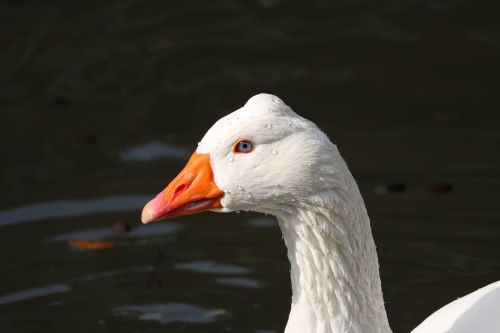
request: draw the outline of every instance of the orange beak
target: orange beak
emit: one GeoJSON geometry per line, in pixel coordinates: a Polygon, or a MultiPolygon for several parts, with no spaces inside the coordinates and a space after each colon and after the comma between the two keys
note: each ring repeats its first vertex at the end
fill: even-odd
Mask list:
{"type": "Polygon", "coordinates": [[[180,173],[169,185],[143,208],[141,218],[143,223],[147,223],[173,217],[198,213],[204,211],[218,208],[222,208],[220,200],[225,193],[217,187],[214,180],[213,173],[210,163],[210,155],[194,153],[183,170],[180,173]]]}

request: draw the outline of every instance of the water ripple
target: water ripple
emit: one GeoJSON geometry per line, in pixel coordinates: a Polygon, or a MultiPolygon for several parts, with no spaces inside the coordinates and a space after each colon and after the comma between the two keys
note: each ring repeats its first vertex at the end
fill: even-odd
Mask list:
{"type": "Polygon", "coordinates": [[[53,294],[67,292],[71,289],[70,285],[63,283],[54,284],[40,287],[39,287],[16,292],[2,296],[0,296],[0,305],[2,305],[17,302],[31,299],[53,294]]]}
{"type": "Polygon", "coordinates": [[[144,162],[167,158],[168,159],[183,159],[188,157],[190,150],[186,148],[158,142],[151,142],[131,147],[121,152],[120,153],[120,160],[127,162],[144,162]]]}
{"type": "Polygon", "coordinates": [[[136,210],[141,209],[144,205],[151,197],[151,195],[139,194],[104,197],[95,199],[81,200],[67,200],[43,202],[9,209],[0,212],[0,227],[13,225],[48,219],[56,219],[102,213],[107,213],[136,210]]]}
{"type": "Polygon", "coordinates": [[[53,242],[66,241],[78,239],[99,240],[121,236],[121,238],[148,238],[168,235],[179,231],[182,227],[181,225],[170,223],[157,223],[155,224],[141,225],[126,233],[119,234],[111,228],[102,228],[79,230],[54,236],[47,239],[48,242],[53,242]]]}
{"type": "Polygon", "coordinates": [[[174,265],[174,269],[185,270],[202,273],[217,274],[244,274],[250,272],[247,268],[240,266],[227,264],[217,263],[213,261],[195,261],[191,262],[178,263],[174,265]]]}
{"type": "Polygon", "coordinates": [[[243,287],[252,288],[260,288],[263,286],[261,282],[257,280],[249,278],[233,277],[226,277],[222,278],[217,278],[216,281],[221,284],[226,285],[230,285],[243,287]]]}
{"type": "Polygon", "coordinates": [[[166,304],[136,305],[128,305],[119,307],[112,309],[113,314],[121,316],[126,315],[136,315],[140,320],[151,321],[156,321],[164,324],[173,322],[196,323],[214,323],[220,315],[228,315],[227,311],[223,309],[206,309],[193,305],[182,303],[168,303],[166,304]]]}

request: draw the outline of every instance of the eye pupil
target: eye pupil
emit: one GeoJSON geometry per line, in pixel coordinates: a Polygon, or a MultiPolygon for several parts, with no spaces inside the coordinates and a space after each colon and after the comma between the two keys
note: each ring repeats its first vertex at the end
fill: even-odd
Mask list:
{"type": "Polygon", "coordinates": [[[241,140],[237,145],[235,151],[246,153],[251,151],[253,147],[252,143],[251,142],[246,140],[241,140]]]}

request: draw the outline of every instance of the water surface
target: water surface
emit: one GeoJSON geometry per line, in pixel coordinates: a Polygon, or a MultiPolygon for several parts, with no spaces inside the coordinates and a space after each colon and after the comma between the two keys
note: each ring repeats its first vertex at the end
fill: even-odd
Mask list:
{"type": "Polygon", "coordinates": [[[340,148],[358,182],[368,208],[379,253],[386,305],[393,332],[408,332],[433,311],[456,298],[500,278],[500,153],[500,102],[500,39],[497,4],[471,1],[290,1],[282,0],[189,2],[115,0],[103,2],[3,2],[0,6],[0,153],[2,157],[0,180],[0,332],[231,332],[274,333],[283,331],[290,305],[289,267],[279,229],[273,218],[252,214],[201,214],[142,227],[139,220],[141,206],[175,176],[212,122],[243,104],[251,95],[263,91],[279,95],[300,114],[316,122],[340,148]]]}

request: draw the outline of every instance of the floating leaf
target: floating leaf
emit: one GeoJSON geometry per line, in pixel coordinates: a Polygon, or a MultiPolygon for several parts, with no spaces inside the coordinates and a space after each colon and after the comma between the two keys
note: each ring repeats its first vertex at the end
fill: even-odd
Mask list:
{"type": "Polygon", "coordinates": [[[99,250],[112,248],[116,247],[116,241],[112,241],[110,240],[106,241],[98,240],[80,239],[77,239],[73,240],[69,240],[68,243],[72,248],[88,250],[99,250]]]}

